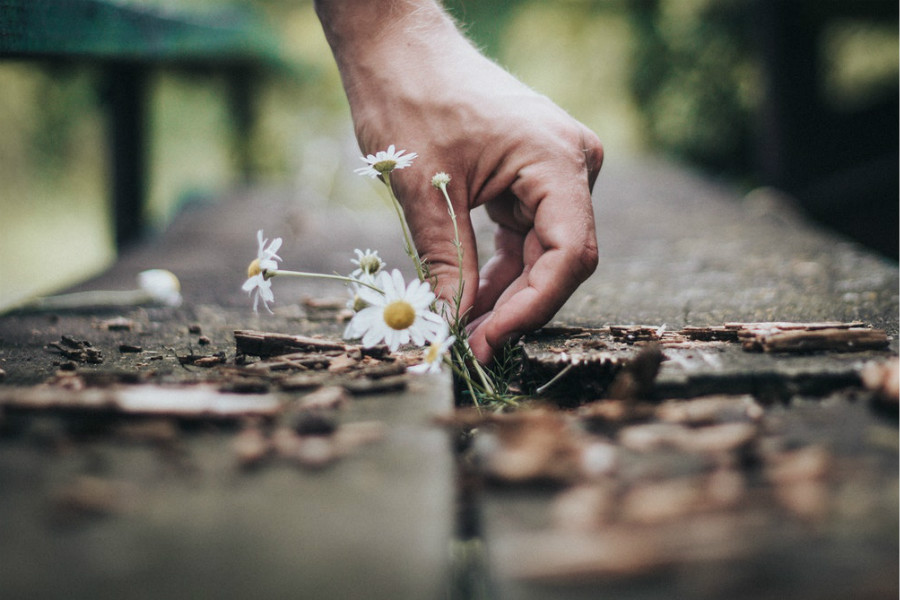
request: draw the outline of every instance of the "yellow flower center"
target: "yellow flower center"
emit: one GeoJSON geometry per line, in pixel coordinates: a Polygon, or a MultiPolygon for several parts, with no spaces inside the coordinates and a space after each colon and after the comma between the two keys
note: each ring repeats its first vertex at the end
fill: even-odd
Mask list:
{"type": "Polygon", "coordinates": [[[362,310],[368,306],[368,303],[364,300],[358,295],[354,295],[352,303],[352,309],[354,312],[358,312],[362,310]]]}
{"type": "Polygon", "coordinates": [[[259,259],[254,259],[250,264],[247,271],[248,277],[253,277],[261,273],[260,263],[259,259]]]}
{"type": "Polygon", "coordinates": [[[367,274],[374,275],[380,270],[382,263],[380,259],[373,255],[366,255],[360,259],[359,264],[361,270],[367,274]]]}
{"type": "Polygon", "coordinates": [[[441,348],[441,344],[437,343],[431,343],[426,353],[424,358],[425,362],[429,363],[433,363],[440,359],[439,353],[441,348]]]}
{"type": "Polygon", "coordinates": [[[388,159],[377,162],[373,165],[374,170],[382,174],[391,172],[396,166],[396,160],[388,159]]]}
{"type": "Polygon", "coordinates": [[[409,328],[415,320],[415,311],[412,305],[404,300],[396,300],[384,306],[383,317],[386,324],[394,330],[403,330],[409,328]]]}

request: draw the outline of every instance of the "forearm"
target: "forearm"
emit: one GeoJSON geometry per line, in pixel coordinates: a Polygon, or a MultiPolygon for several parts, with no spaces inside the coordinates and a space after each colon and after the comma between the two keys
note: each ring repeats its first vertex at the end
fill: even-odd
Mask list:
{"type": "MultiPolygon", "coordinates": [[[[345,89],[352,107],[360,94],[375,91],[386,80],[395,80],[395,75],[414,68],[426,57],[438,59],[442,51],[446,52],[449,45],[468,44],[457,30],[452,20],[434,0],[316,0],[315,7],[341,74],[345,89]]],[[[418,78],[423,74],[405,72],[406,77],[418,78]]]]}

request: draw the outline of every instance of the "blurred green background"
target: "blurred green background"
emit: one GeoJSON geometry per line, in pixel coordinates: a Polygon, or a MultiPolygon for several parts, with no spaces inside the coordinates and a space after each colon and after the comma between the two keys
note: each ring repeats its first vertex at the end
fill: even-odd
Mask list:
{"type": "MultiPolygon", "coordinates": [[[[445,3],[480,47],[530,86],[547,95],[599,134],[610,157],[664,154],[750,189],[759,183],[754,166],[754,129],[758,127],[765,87],[760,58],[742,8],[747,2],[723,0],[574,0],[551,2],[529,0],[449,1],[445,3]]],[[[100,73],[95,65],[55,65],[17,60],[0,61],[0,307],[71,284],[105,267],[115,256],[108,199],[108,162],[100,73]]],[[[303,184],[305,202],[368,203],[372,189],[351,174],[358,161],[348,110],[336,69],[309,0],[250,0],[236,3],[259,12],[276,31],[291,74],[267,79],[258,91],[258,119],[250,145],[258,184],[294,189],[303,184]]],[[[239,184],[237,158],[229,141],[233,126],[228,115],[224,82],[216,77],[162,71],[154,72],[150,87],[149,224],[162,229],[186,202],[212,199],[239,184]]],[[[853,111],[896,94],[898,66],[897,23],[848,18],[831,23],[820,40],[821,98],[834,111],[853,111]]],[[[131,0],[130,4],[179,12],[222,7],[222,0],[131,0]]]]}

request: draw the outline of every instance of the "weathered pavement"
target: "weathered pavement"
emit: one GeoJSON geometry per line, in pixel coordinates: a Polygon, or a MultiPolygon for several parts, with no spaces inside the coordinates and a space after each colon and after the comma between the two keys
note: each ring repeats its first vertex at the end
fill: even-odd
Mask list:
{"type": "Polygon", "coordinates": [[[530,336],[524,349],[539,383],[567,366],[571,369],[556,382],[556,401],[571,404],[609,394],[609,361],[633,357],[643,346],[624,333],[614,337],[603,325],[646,325],[653,334],[660,333],[664,360],[646,402],[593,402],[560,419],[553,413],[530,422],[501,421],[485,424],[472,453],[487,475],[479,516],[497,598],[722,598],[791,598],[896,597],[898,576],[898,447],[896,397],[887,409],[861,387],[860,374],[867,363],[896,359],[898,322],[898,267],[811,227],[770,193],[757,192],[745,198],[680,170],[647,164],[606,171],[598,187],[601,266],[557,316],[558,325],[585,327],[530,336]],[[859,321],[884,330],[892,338],[888,349],[858,352],[769,353],[744,351],[738,342],[692,341],[677,334],[685,328],[762,321],[859,321]],[[569,443],[549,443],[546,432],[558,439],[568,432],[569,443]]]}
{"type": "MultiPolygon", "coordinates": [[[[240,288],[246,263],[255,255],[255,229],[285,238],[284,267],[318,272],[347,271],[352,248],[378,248],[392,266],[405,265],[390,214],[310,213],[290,194],[253,192],[184,214],[163,238],[136,250],[80,289],[127,289],[142,268],[169,268],[181,279],[186,303],[179,307],[0,316],[0,400],[0,596],[95,597],[98,590],[134,597],[265,596],[404,598],[491,595],[504,598],[595,597],[598,593],[635,598],[683,597],[897,597],[897,405],[880,408],[859,381],[864,364],[896,356],[898,327],[897,266],[815,230],[767,194],[738,199],[732,191],[663,163],[617,164],[610,160],[595,192],[602,265],[557,316],[557,324],[584,329],[550,329],[525,341],[536,384],[575,362],[550,391],[556,401],[570,405],[597,399],[610,388],[590,366],[614,356],[628,361],[643,346],[611,338],[608,325],[644,325],[674,333],[686,327],[767,321],[860,321],[892,336],[888,349],[859,352],[749,353],[733,342],[667,343],[651,403],[632,398],[625,418],[609,405],[539,417],[534,428],[517,422],[480,422],[471,448],[461,454],[465,485],[458,485],[451,440],[431,419],[452,409],[449,379],[406,380],[407,388],[355,395],[345,408],[327,413],[339,426],[307,422],[305,441],[334,441],[341,431],[372,434],[332,462],[322,461],[322,444],[306,449],[303,460],[268,457],[253,469],[241,468],[233,444],[243,428],[274,438],[278,423],[300,418],[305,383],[236,373],[234,329],[249,329],[331,337],[341,333],[335,309],[302,299],[344,298],[341,286],[275,280],[276,314],[254,317],[240,288]],[[142,414],[119,418],[102,412],[21,408],[21,398],[51,379],[58,403],[79,397],[78,386],[120,394],[138,388],[186,403],[191,398],[181,385],[264,413],[274,401],[280,416],[237,422],[200,415],[176,419],[142,414]],[[742,411],[736,418],[732,405],[708,419],[750,437],[716,448],[687,448],[678,428],[639,429],[662,422],[659,400],[727,393],[742,411]],[[51,346],[64,336],[89,342],[103,354],[99,365],[65,359],[51,346]],[[524,431],[551,440],[510,453],[505,441],[524,431]],[[211,368],[179,364],[183,357],[213,358],[211,368]],[[461,487],[468,503],[458,524],[455,501],[461,487]],[[571,469],[543,470],[535,453],[571,469]],[[141,347],[141,353],[121,352],[122,344],[141,347]],[[457,527],[470,540],[452,542],[457,527]]],[[[692,439],[705,439],[707,421],[691,424],[692,439]]],[[[341,384],[337,355],[326,357],[341,384]]]]}
{"type": "Polygon", "coordinates": [[[291,268],[321,272],[350,272],[353,247],[379,247],[395,267],[401,263],[383,240],[393,228],[389,213],[362,216],[304,213],[302,201],[285,194],[233,197],[226,205],[189,210],[163,237],[123,257],[113,268],[78,289],[132,289],[139,270],[164,267],[179,275],[185,302],[180,308],[152,307],[6,315],[0,319],[0,363],[6,374],[0,394],[0,546],[0,597],[251,598],[443,598],[447,592],[454,519],[454,466],[450,440],[431,420],[453,409],[452,387],[448,377],[404,378],[392,364],[371,364],[374,376],[349,379],[346,352],[311,352],[318,366],[246,373],[236,359],[235,329],[339,337],[343,327],[335,317],[348,296],[342,286],[287,280],[276,286],[275,315],[254,316],[241,285],[249,261],[256,257],[256,229],[287,239],[280,254],[291,268]],[[309,410],[302,404],[317,382],[274,380],[307,373],[330,376],[332,384],[367,387],[351,399],[323,399],[343,406],[309,410]],[[91,344],[101,355],[99,364],[59,355],[63,337],[91,344]],[[62,406],[52,410],[22,407],[33,395],[61,405],[83,402],[90,392],[101,394],[93,410],[62,406]],[[262,458],[259,439],[276,447],[262,458]],[[141,348],[139,352],[121,350],[123,345],[141,348]],[[324,307],[303,299],[326,300],[324,307]],[[120,410],[103,410],[114,402],[120,410]]]}

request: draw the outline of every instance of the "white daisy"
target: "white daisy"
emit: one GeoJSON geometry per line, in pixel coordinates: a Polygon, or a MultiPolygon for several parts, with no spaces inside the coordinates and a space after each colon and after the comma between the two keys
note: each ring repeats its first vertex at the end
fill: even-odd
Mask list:
{"type": "Polygon", "coordinates": [[[359,279],[366,275],[373,277],[377,275],[385,267],[385,263],[378,255],[378,250],[373,251],[368,249],[364,252],[358,249],[353,250],[358,255],[356,259],[349,260],[358,267],[349,275],[354,278],[359,279]]]}
{"type": "Polygon", "coordinates": [[[268,302],[274,302],[274,295],[271,289],[271,281],[266,278],[261,272],[246,280],[242,287],[243,290],[249,292],[253,297],[253,308],[254,312],[258,312],[258,303],[261,298],[263,305],[269,313],[272,313],[268,306],[268,302]]]}
{"type": "Polygon", "coordinates": [[[346,303],[346,307],[356,313],[370,305],[362,298],[359,292],[361,288],[369,286],[376,286],[376,277],[364,273],[354,279],[358,281],[351,282],[348,286],[348,293],[350,297],[346,303]]]}
{"type": "Polygon", "coordinates": [[[282,238],[275,238],[270,245],[266,249],[266,244],[268,240],[263,238],[263,231],[259,229],[257,233],[258,247],[257,258],[248,266],[248,277],[251,277],[258,273],[267,269],[278,269],[277,261],[283,260],[276,254],[282,244],[282,238]]]}
{"type": "Polygon", "coordinates": [[[402,274],[395,268],[391,273],[383,272],[378,275],[376,286],[382,290],[383,294],[364,286],[359,286],[358,294],[369,306],[356,313],[348,325],[344,334],[346,338],[361,338],[363,347],[371,347],[383,341],[394,352],[399,346],[411,342],[419,346],[437,337],[446,326],[441,318],[428,308],[435,298],[428,283],[415,279],[406,287],[402,274]]]}
{"type": "Polygon", "coordinates": [[[274,295],[271,289],[271,282],[266,276],[266,270],[277,270],[278,266],[277,261],[283,260],[276,254],[282,244],[282,238],[276,238],[266,247],[268,240],[264,239],[262,230],[258,230],[257,234],[258,246],[257,258],[252,261],[248,267],[248,278],[243,285],[242,289],[252,295],[254,300],[253,306],[254,312],[257,312],[260,298],[265,308],[271,313],[267,302],[274,302],[274,295]]]}
{"type": "Polygon", "coordinates": [[[396,151],[393,144],[385,151],[379,151],[374,155],[370,154],[365,157],[359,157],[368,165],[354,170],[355,173],[375,178],[379,176],[397,169],[402,169],[411,166],[412,162],[417,156],[415,152],[404,155],[405,150],[396,151]]]}
{"type": "Polygon", "coordinates": [[[169,306],[179,306],[182,302],[182,297],[180,293],[180,283],[177,277],[170,271],[163,269],[151,269],[140,272],[137,277],[140,289],[147,293],[153,300],[169,306]]]}
{"type": "Polygon", "coordinates": [[[416,365],[408,368],[408,372],[419,374],[431,374],[440,372],[444,356],[456,340],[455,336],[450,335],[446,325],[442,331],[430,344],[424,355],[422,364],[416,365]]]}
{"type": "Polygon", "coordinates": [[[433,177],[431,181],[432,186],[436,188],[440,189],[447,186],[452,178],[445,172],[437,172],[433,177]]]}

